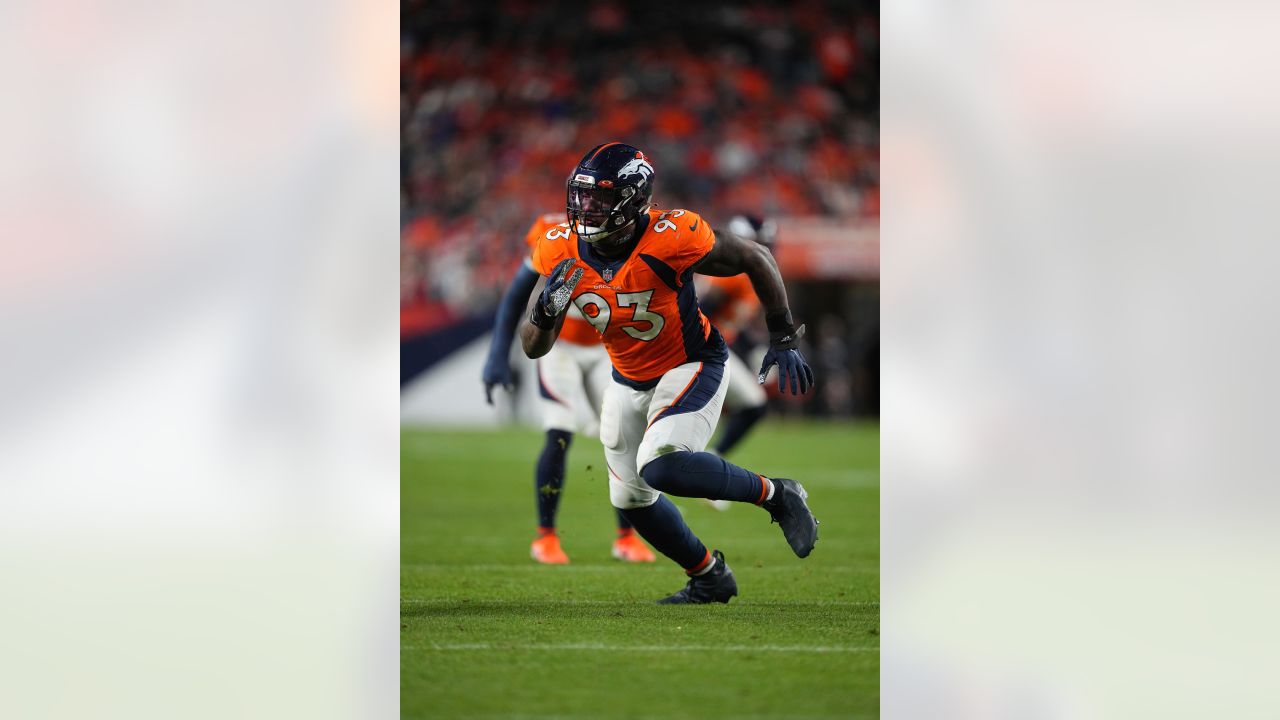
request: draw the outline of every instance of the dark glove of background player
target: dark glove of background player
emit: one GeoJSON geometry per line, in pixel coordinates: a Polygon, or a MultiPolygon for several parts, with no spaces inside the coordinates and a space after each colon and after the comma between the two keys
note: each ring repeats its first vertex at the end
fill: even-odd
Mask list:
{"type": "Polygon", "coordinates": [[[509,362],[510,349],[517,324],[540,275],[526,264],[522,264],[517,270],[499,306],[495,319],[493,333],[487,359],[482,372],[486,402],[493,404],[492,391],[495,386],[501,385],[509,392],[514,390],[514,378],[509,362]]]}

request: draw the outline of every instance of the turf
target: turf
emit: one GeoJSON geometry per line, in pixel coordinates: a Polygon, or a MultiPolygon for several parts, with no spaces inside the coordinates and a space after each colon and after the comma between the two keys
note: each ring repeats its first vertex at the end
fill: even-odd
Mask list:
{"type": "Polygon", "coordinates": [[[797,560],[763,510],[740,504],[721,514],[695,500],[674,498],[695,532],[711,547],[722,549],[739,582],[740,595],[727,605],[671,607],[652,602],[684,585],[684,573],[662,556],[655,565],[624,565],[608,556],[614,531],[600,444],[592,438],[574,438],[558,525],[571,566],[536,566],[527,555],[534,528],[533,463],[543,438],[537,430],[469,431],[405,430],[402,435],[401,496],[401,711],[403,717],[648,718],[878,717],[879,633],[878,427],[873,424],[766,422],[729,458],[759,473],[797,478],[809,489],[811,506],[821,522],[819,542],[809,559],[797,560]]]}

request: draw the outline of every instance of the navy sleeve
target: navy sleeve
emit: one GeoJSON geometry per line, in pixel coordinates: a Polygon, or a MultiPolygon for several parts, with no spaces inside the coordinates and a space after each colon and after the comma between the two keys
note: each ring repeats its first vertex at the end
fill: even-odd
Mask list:
{"type": "Polygon", "coordinates": [[[508,356],[516,327],[530,295],[540,277],[538,273],[523,262],[517,270],[497,310],[489,353],[489,360],[499,359],[504,362],[508,356]]]}

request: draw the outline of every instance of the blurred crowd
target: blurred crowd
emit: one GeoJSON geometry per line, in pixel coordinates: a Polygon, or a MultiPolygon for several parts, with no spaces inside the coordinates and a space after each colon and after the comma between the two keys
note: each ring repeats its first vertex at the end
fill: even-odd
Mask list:
{"type": "Polygon", "coordinates": [[[402,301],[410,325],[445,321],[458,315],[491,311],[524,251],[524,232],[537,214],[564,210],[564,179],[585,151],[602,142],[620,139],[645,149],[658,171],[655,200],[663,207],[690,207],[716,223],[741,210],[768,215],[822,215],[843,218],[878,217],[878,10],[875,4],[815,0],[731,4],[672,2],[589,2],[405,0],[402,12],[402,301]]]}

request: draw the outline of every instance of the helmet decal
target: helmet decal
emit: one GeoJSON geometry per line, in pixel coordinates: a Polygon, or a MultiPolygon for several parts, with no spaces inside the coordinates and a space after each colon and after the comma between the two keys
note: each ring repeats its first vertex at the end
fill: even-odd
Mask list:
{"type": "Polygon", "coordinates": [[[637,174],[641,176],[641,183],[646,180],[654,173],[653,168],[641,154],[637,153],[638,157],[629,161],[618,171],[617,176],[619,180],[629,176],[637,174]]]}

